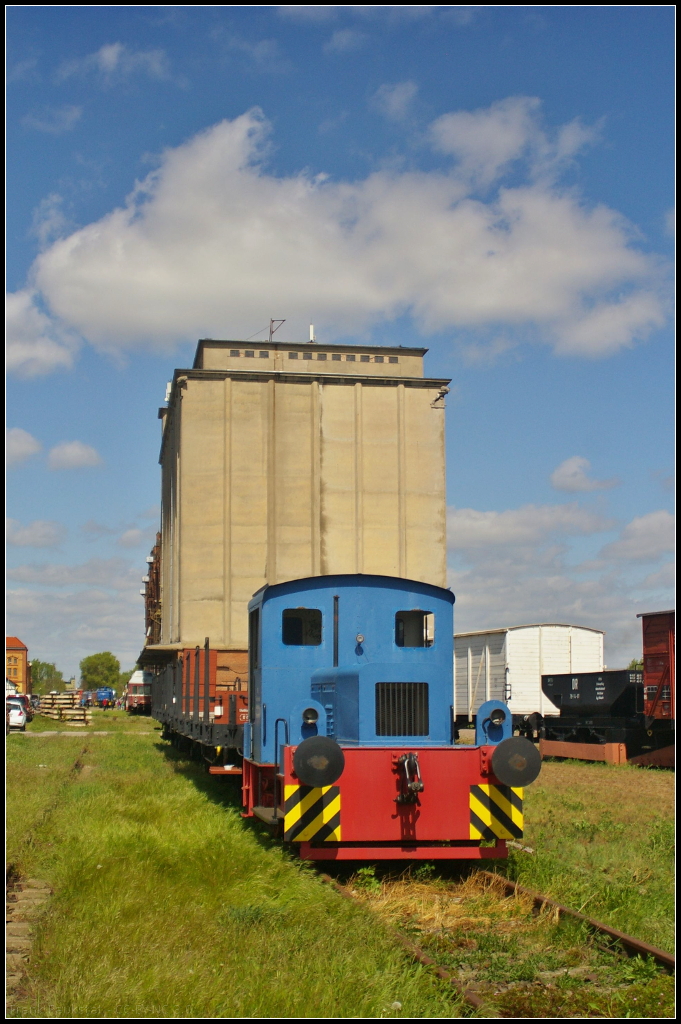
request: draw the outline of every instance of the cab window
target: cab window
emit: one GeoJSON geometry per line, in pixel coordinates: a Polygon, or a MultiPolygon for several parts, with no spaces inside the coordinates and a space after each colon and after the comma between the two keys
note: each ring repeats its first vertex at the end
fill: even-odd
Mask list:
{"type": "Polygon", "coordinates": [[[284,609],[282,617],[282,640],[285,645],[294,646],[317,646],[321,644],[322,636],[322,612],[317,609],[297,608],[295,609],[284,609]]]}
{"type": "Polygon", "coordinates": [[[399,611],[395,618],[395,642],[398,647],[431,647],[434,642],[434,613],[419,610],[399,611]]]}

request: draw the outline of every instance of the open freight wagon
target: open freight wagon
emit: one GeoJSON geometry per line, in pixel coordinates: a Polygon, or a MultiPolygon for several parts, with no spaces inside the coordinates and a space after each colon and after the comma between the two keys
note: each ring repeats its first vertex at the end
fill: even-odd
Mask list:
{"type": "MultiPolygon", "coordinates": [[[[248,652],[211,649],[208,637],[202,647],[169,648],[165,653],[165,664],[157,667],[152,684],[152,716],[164,725],[164,732],[181,745],[184,740],[198,744],[213,773],[226,773],[235,769],[224,767],[240,757],[243,750],[243,728],[248,719],[248,693],[247,686],[248,652]]],[[[159,651],[153,656],[160,661],[159,651]]]]}

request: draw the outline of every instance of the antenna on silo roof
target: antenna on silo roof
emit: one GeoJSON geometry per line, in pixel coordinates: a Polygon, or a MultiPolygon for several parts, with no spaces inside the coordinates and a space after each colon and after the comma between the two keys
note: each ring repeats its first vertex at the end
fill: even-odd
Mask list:
{"type": "Polygon", "coordinates": [[[269,334],[269,341],[271,344],[273,335],[285,321],[285,319],[281,319],[277,320],[273,319],[270,319],[269,334]]]}
{"type": "Polygon", "coordinates": [[[316,339],[314,329],[314,325],[310,324],[310,334],[309,343],[312,344],[316,342],[316,339]]]}

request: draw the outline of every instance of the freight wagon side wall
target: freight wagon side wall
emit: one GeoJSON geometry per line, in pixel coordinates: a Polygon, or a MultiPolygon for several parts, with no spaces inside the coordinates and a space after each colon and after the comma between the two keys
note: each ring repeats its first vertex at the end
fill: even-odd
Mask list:
{"type": "Polygon", "coordinates": [[[604,670],[604,636],[602,632],[572,626],[571,643],[571,662],[569,672],[599,672],[604,670]]]}
{"type": "Polygon", "coordinates": [[[154,675],[152,685],[152,716],[181,732],[190,732],[183,727],[191,723],[235,724],[230,721],[238,704],[239,709],[247,707],[248,667],[248,653],[244,651],[227,651],[209,650],[207,663],[205,648],[181,650],[154,675]],[[237,695],[239,699],[230,703],[230,697],[237,695]]]}
{"type": "Polygon", "coordinates": [[[455,646],[454,715],[460,719],[465,718],[469,720],[476,714],[480,705],[490,699],[504,700],[506,685],[506,633],[497,631],[455,638],[455,646]]]}
{"type": "Polygon", "coordinates": [[[541,675],[603,670],[603,633],[597,631],[574,626],[545,624],[509,630],[507,648],[511,694],[509,705],[513,714],[525,715],[537,712],[545,716],[555,716],[561,713],[543,693],[541,686],[541,675]]]}
{"type": "MultiPolygon", "coordinates": [[[[543,696],[541,689],[542,655],[541,646],[541,626],[532,626],[525,628],[510,630],[507,639],[507,654],[509,670],[509,684],[511,695],[508,705],[514,715],[525,715],[537,712],[541,714],[556,714],[560,713],[543,696]]],[[[556,642],[558,638],[552,636],[554,656],[560,654],[560,644],[556,642]]]]}
{"type": "Polygon", "coordinates": [[[675,612],[668,611],[641,615],[643,635],[643,650],[645,697],[645,714],[650,717],[674,720],[675,716],[675,612]]]}

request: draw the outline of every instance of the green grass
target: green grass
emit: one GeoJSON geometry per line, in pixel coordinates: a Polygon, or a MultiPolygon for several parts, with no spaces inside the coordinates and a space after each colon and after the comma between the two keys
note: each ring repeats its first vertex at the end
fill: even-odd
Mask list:
{"type": "MultiPolygon", "coordinates": [[[[368,909],[345,901],[306,866],[290,858],[259,826],[244,822],[239,813],[237,789],[228,780],[212,778],[161,741],[158,736],[127,735],[122,726],[119,734],[103,737],[79,729],[77,737],[11,737],[8,743],[10,810],[9,829],[12,858],[23,874],[50,882],[55,892],[40,922],[27,984],[11,1015],[25,1018],[362,1017],[461,1017],[462,1004],[452,990],[404,956],[368,909]],[[83,767],[72,771],[77,756],[83,767]]],[[[105,712],[108,727],[115,713],[105,712]]]]}
{"type": "MultiPolygon", "coordinates": [[[[114,711],[95,711],[93,725],[59,736],[12,735],[8,740],[8,858],[24,875],[49,881],[55,892],[40,923],[26,987],[10,1015],[18,1017],[470,1017],[471,1012],[449,988],[402,954],[369,907],[351,904],[322,883],[313,869],[291,859],[260,825],[241,820],[234,780],[212,778],[160,740],[157,723],[114,711]]],[[[673,774],[568,762],[545,765],[539,780],[526,790],[526,842],[536,853],[514,852],[498,869],[572,907],[665,948],[672,948],[673,834],[673,774]]],[[[472,926],[440,936],[422,935],[439,961],[455,970],[522,985],[499,996],[504,1015],[557,1018],[563,1016],[668,1017],[672,1000],[671,979],[643,975],[647,965],[610,957],[611,991],[596,991],[567,977],[547,986],[536,979],[539,972],[591,961],[583,939],[567,922],[553,930],[547,943],[472,926]]],[[[465,867],[421,866],[414,871],[423,884],[442,875],[465,876],[465,867]]],[[[65,725],[36,717],[27,732],[67,731],[65,725]]],[[[357,877],[369,895],[381,887],[370,867],[357,877]]]]}
{"type": "Polygon", "coordinates": [[[517,894],[510,897],[482,871],[472,871],[440,862],[428,872],[425,864],[396,874],[385,867],[375,872],[368,866],[357,871],[347,882],[358,899],[372,908],[377,917],[408,934],[443,968],[465,985],[473,988],[483,1000],[483,1008],[467,1015],[487,1018],[501,1015],[509,1018],[594,1016],[608,1018],[639,1016],[644,1008],[652,1017],[674,1017],[674,983],[652,959],[628,958],[603,947],[601,938],[585,924],[568,917],[558,919],[551,907],[534,914],[532,899],[517,894]]]}
{"type": "Polygon", "coordinates": [[[553,897],[576,910],[671,952],[674,947],[674,772],[579,762],[545,763],[538,781],[525,791],[525,837],[522,842],[535,850],[532,855],[511,850],[508,864],[498,869],[521,883],[553,897]]]}
{"type": "Polygon", "coordinates": [[[11,734],[7,739],[6,798],[6,862],[18,864],[20,860],[30,860],[32,839],[38,827],[58,804],[64,787],[68,785],[76,762],[85,745],[82,737],[54,737],[47,740],[26,738],[22,735],[11,734]]]}

